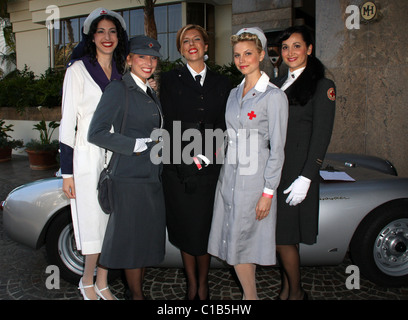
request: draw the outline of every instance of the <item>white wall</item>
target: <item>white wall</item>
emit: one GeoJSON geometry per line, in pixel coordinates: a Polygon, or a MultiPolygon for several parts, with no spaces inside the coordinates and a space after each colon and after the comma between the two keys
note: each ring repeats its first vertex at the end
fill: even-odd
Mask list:
{"type": "MultiPolygon", "coordinates": [[[[7,133],[14,139],[22,140],[26,143],[33,139],[39,139],[40,135],[39,136],[39,131],[33,129],[34,124],[38,123],[40,121],[16,120],[5,120],[5,125],[12,124],[14,125],[12,129],[15,130],[7,133]]],[[[13,154],[23,155],[27,155],[23,148],[17,150],[13,150],[13,154]]],[[[54,132],[52,136],[52,140],[59,139],[59,131],[57,127],[54,132]]],[[[46,122],[48,127],[48,122],[46,122]]]]}
{"type": "Polygon", "coordinates": [[[25,32],[16,33],[17,53],[17,67],[19,70],[23,70],[25,65],[29,66],[29,70],[34,72],[37,75],[42,74],[48,69],[49,65],[49,53],[47,41],[47,28],[44,27],[43,29],[33,30],[25,32]]]}

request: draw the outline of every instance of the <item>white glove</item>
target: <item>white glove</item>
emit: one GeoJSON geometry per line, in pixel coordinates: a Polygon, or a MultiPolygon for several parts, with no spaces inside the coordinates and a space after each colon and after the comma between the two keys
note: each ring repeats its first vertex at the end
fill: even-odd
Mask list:
{"type": "Polygon", "coordinates": [[[148,138],[137,138],[136,141],[134,149],[134,152],[142,152],[146,150],[147,148],[146,142],[152,142],[152,139],[148,138]]]}
{"type": "Polygon", "coordinates": [[[311,180],[303,176],[299,176],[283,193],[286,194],[290,192],[290,193],[286,200],[286,203],[289,203],[290,206],[295,206],[302,202],[306,197],[308,190],[310,186],[311,180]]]}

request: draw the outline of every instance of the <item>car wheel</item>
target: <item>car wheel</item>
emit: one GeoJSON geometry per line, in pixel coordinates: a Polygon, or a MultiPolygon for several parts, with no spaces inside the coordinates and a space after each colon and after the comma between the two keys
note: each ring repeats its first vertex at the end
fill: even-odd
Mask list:
{"type": "Polygon", "coordinates": [[[74,284],[78,284],[80,278],[83,272],[84,264],[84,258],[76,248],[71,216],[69,208],[66,208],[55,217],[48,229],[46,240],[46,250],[49,263],[58,266],[62,278],[67,281],[74,284]]]}
{"type": "MultiPolygon", "coordinates": [[[[76,245],[72,223],[70,209],[68,206],[54,218],[49,227],[46,237],[46,249],[48,262],[53,265],[56,265],[59,269],[61,278],[73,284],[77,285],[83,273],[84,267],[84,256],[77,250],[76,245]]],[[[120,276],[120,270],[109,270],[108,279],[110,281],[114,280],[120,276]]]]}
{"type": "Polygon", "coordinates": [[[381,286],[390,287],[396,287],[403,286],[408,284],[408,207],[402,203],[395,203],[378,208],[375,212],[371,213],[365,218],[357,229],[350,244],[350,250],[352,261],[359,267],[362,274],[371,281],[381,286]]]}

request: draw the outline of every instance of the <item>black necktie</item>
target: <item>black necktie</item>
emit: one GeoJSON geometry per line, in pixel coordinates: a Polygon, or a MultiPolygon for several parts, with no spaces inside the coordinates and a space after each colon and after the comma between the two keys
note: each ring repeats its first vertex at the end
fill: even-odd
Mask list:
{"type": "Polygon", "coordinates": [[[195,75],[195,79],[198,85],[201,87],[201,80],[202,76],[201,75],[197,75],[196,77],[195,75]]]}
{"type": "MultiPolygon", "coordinates": [[[[153,96],[153,93],[151,88],[147,86],[146,92],[153,101],[157,104],[153,96]]],[[[161,123],[161,119],[160,118],[160,124],[161,123]]],[[[161,124],[160,125],[161,128],[161,124]]]]}
{"type": "Polygon", "coordinates": [[[155,100],[153,96],[152,90],[148,87],[147,88],[146,92],[150,97],[150,99],[151,97],[154,102],[155,100]]]}

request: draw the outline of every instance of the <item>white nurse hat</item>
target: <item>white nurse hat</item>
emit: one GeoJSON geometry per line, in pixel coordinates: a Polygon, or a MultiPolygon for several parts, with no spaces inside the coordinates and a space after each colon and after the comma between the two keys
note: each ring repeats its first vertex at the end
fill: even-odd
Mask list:
{"type": "Polygon", "coordinates": [[[113,17],[117,19],[121,24],[124,30],[126,30],[126,24],[123,18],[120,14],[110,10],[103,8],[97,8],[89,14],[89,16],[85,19],[83,27],[83,32],[88,35],[90,27],[93,21],[102,15],[108,15],[113,17]]]}
{"type": "Polygon", "coordinates": [[[236,35],[238,36],[239,35],[243,33],[247,33],[254,34],[258,37],[261,42],[262,46],[263,49],[266,50],[267,43],[267,39],[261,28],[255,27],[251,27],[249,28],[244,28],[238,31],[236,35]]]}

